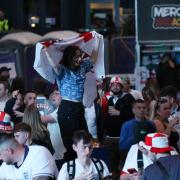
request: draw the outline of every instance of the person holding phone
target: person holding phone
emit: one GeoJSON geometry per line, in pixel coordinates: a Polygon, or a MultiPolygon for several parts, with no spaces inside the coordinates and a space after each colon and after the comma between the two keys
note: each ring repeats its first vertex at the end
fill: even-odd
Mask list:
{"type": "MultiPolygon", "coordinates": [[[[135,176],[139,176],[142,174],[142,170],[148,166],[149,165],[153,163],[153,158],[152,154],[148,153],[148,152],[142,145],[142,143],[132,145],[129,151],[128,152],[125,162],[125,163],[122,170],[120,174],[120,179],[122,180],[126,180],[130,179],[135,176]]],[[[146,135],[144,144],[148,145],[148,141],[151,137],[152,132],[151,134],[146,135]]]]}

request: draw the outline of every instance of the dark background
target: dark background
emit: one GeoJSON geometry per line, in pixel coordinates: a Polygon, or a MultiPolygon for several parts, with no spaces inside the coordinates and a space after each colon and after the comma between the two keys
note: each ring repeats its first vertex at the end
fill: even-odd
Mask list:
{"type": "Polygon", "coordinates": [[[158,41],[156,42],[165,41],[170,41],[179,40],[180,38],[180,28],[178,29],[153,29],[153,20],[151,17],[151,9],[153,5],[173,4],[179,4],[180,6],[180,0],[137,0],[137,17],[138,29],[137,36],[138,34],[138,39],[140,42],[143,41],[158,41]]]}

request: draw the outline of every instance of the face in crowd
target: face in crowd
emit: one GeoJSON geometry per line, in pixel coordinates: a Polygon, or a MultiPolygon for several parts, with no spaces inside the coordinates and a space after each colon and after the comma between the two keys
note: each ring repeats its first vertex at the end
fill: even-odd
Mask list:
{"type": "Polygon", "coordinates": [[[132,108],[134,115],[135,113],[135,117],[138,119],[139,119],[143,120],[145,117],[147,110],[147,108],[145,102],[141,101],[143,102],[137,102],[133,104],[133,110],[132,108]]]}
{"type": "Polygon", "coordinates": [[[113,94],[117,95],[121,92],[122,88],[122,85],[120,83],[116,83],[115,81],[115,83],[111,83],[111,87],[110,88],[111,92],[113,92],[113,94]]]}
{"type": "Polygon", "coordinates": [[[63,53],[63,56],[61,61],[61,65],[62,64],[68,68],[72,70],[78,70],[83,59],[84,55],[84,54],[79,47],[73,46],[69,46],[66,48],[65,49],[63,53]]]}
{"type": "Polygon", "coordinates": [[[56,90],[54,91],[53,92],[50,96],[50,100],[51,100],[53,105],[57,107],[57,105],[58,107],[61,101],[61,99],[60,92],[57,90],[56,90]]]}
{"type": "Polygon", "coordinates": [[[75,67],[79,67],[82,61],[83,57],[83,55],[84,55],[80,49],[77,49],[76,52],[75,56],[73,58],[73,66],[75,67]]]}
{"type": "Polygon", "coordinates": [[[15,104],[19,107],[23,104],[23,98],[22,94],[19,93],[16,98],[15,104]]]}
{"type": "Polygon", "coordinates": [[[84,140],[80,140],[75,146],[73,143],[73,147],[74,151],[76,151],[78,157],[83,158],[90,158],[90,157],[92,153],[93,147],[93,143],[92,139],[89,143],[86,144],[82,141],[84,140]]]}
{"type": "Polygon", "coordinates": [[[4,83],[0,83],[0,98],[5,97],[3,96],[7,96],[8,92],[8,89],[6,87],[4,83]]]}
{"type": "Polygon", "coordinates": [[[26,144],[27,141],[29,137],[29,133],[24,131],[17,131],[19,132],[15,132],[14,135],[15,139],[19,142],[18,143],[23,145],[26,144]]]}
{"type": "Polygon", "coordinates": [[[157,101],[157,105],[156,103],[155,109],[156,115],[162,118],[163,119],[168,119],[171,113],[171,106],[169,102],[165,99],[160,99],[158,100],[157,101]]]}
{"type": "Polygon", "coordinates": [[[33,104],[36,104],[36,97],[37,97],[36,93],[32,92],[28,92],[28,94],[27,92],[24,98],[24,102],[26,106],[29,106],[33,104]]]}

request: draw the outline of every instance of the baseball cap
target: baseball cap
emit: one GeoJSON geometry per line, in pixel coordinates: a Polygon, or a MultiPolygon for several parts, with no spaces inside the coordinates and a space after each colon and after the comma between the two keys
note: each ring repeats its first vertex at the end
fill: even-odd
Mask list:
{"type": "Polygon", "coordinates": [[[12,123],[11,119],[10,115],[4,112],[1,112],[0,110],[0,131],[12,131],[14,126],[13,121],[12,123]]]}
{"type": "Polygon", "coordinates": [[[8,71],[12,69],[5,66],[1,66],[3,67],[0,67],[0,73],[4,72],[2,71],[8,71]]]}

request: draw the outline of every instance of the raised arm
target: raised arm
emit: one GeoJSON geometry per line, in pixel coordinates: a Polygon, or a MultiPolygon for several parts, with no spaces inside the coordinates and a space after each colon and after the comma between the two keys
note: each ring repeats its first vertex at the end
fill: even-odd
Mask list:
{"type": "Polygon", "coordinates": [[[50,115],[44,115],[42,116],[41,117],[41,121],[44,123],[56,123],[55,119],[50,115]]]}
{"type": "Polygon", "coordinates": [[[51,57],[47,50],[48,49],[44,47],[43,50],[43,51],[46,55],[48,61],[51,66],[57,74],[59,74],[59,70],[60,66],[59,68],[58,64],[55,63],[51,57]]]}
{"type": "Polygon", "coordinates": [[[90,57],[90,61],[91,60],[94,65],[97,60],[98,52],[98,50],[97,52],[94,48],[90,57]]]}

